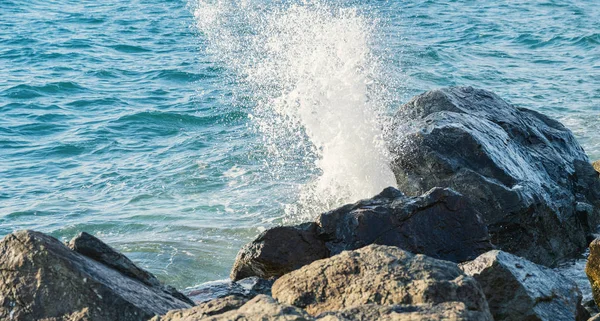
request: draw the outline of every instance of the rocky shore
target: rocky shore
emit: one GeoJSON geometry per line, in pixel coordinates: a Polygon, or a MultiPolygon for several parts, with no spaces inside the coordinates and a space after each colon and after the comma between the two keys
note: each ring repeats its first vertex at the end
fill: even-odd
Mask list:
{"type": "Polygon", "coordinates": [[[600,164],[593,165],[571,132],[557,121],[536,112],[509,104],[491,92],[467,87],[453,87],[428,92],[416,97],[400,108],[388,139],[398,188],[389,187],[373,197],[320,214],[314,222],[270,228],[241,249],[232,268],[230,282],[216,284],[185,294],[159,282],[157,278],[93,236],[84,232],[65,244],[52,237],[33,231],[19,231],[5,237],[0,243],[0,320],[78,321],[83,320],[115,321],[276,320],[366,321],[375,320],[600,320],[600,312],[595,302],[600,302],[600,239],[594,240],[600,221],[600,164]],[[586,269],[595,301],[582,302],[583,296],[576,283],[551,268],[582,253],[589,247],[590,253],[586,269]]]}

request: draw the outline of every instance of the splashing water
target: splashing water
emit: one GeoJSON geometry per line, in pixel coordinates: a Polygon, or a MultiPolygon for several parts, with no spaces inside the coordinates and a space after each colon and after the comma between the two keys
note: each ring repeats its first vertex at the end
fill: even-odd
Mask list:
{"type": "Polygon", "coordinates": [[[255,104],[251,116],[261,133],[269,153],[271,170],[275,170],[285,162],[294,161],[319,173],[317,178],[301,187],[298,203],[286,207],[287,218],[294,220],[312,219],[318,213],[339,205],[375,195],[387,186],[396,186],[395,179],[389,167],[389,157],[383,141],[383,125],[386,121],[382,114],[385,103],[384,91],[377,78],[381,67],[370,47],[373,33],[373,22],[359,14],[355,8],[341,8],[318,1],[272,5],[256,1],[199,1],[194,9],[198,28],[207,39],[210,53],[227,65],[236,75],[245,93],[249,93],[255,104]]]}

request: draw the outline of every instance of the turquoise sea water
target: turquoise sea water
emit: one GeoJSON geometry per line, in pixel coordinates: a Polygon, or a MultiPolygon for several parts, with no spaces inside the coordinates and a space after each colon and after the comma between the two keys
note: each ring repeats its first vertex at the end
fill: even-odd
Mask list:
{"type": "MultiPolygon", "coordinates": [[[[315,82],[328,84],[317,91],[329,100],[312,97],[323,108],[310,111],[323,119],[344,104],[326,104],[335,99],[337,84],[356,94],[374,77],[387,94],[379,105],[388,113],[417,93],[442,86],[467,85],[490,89],[511,102],[556,117],[572,129],[592,159],[600,159],[600,6],[595,1],[548,1],[491,3],[482,1],[299,1],[300,10],[290,1],[247,0],[242,5],[224,6],[221,1],[188,2],[184,0],[82,1],[63,0],[43,1],[2,0],[0,4],[0,237],[18,229],[37,229],[65,240],[84,230],[96,235],[172,285],[186,287],[210,280],[226,278],[239,248],[267,227],[294,219],[290,208],[299,202],[302,187],[329,173],[330,167],[314,162],[320,158],[321,138],[309,122],[290,127],[286,120],[291,114],[264,111],[266,92],[263,87],[277,87],[281,79],[300,77],[305,94],[314,88],[314,76],[297,76],[307,64],[301,64],[281,78],[267,76],[291,70],[289,62],[302,60],[322,44],[331,42],[336,52],[318,57],[325,64],[335,55],[334,67],[349,61],[362,68],[373,58],[379,65],[356,84],[328,76],[315,82]],[[248,39],[270,39],[276,53],[291,53],[285,64],[271,63],[281,55],[261,55],[247,48],[257,45],[248,39]],[[299,44],[285,41],[287,26],[295,33],[307,33],[301,52],[288,49],[299,44]],[[336,32],[312,44],[313,32],[332,29],[336,32]],[[322,29],[305,29],[306,21],[327,26],[322,29]],[[270,18],[278,21],[273,28],[260,28],[270,18]],[[268,81],[247,80],[262,74],[268,81]],[[333,19],[324,19],[318,12],[327,12],[333,19]],[[289,132],[304,132],[290,139],[289,132]],[[339,45],[339,39],[354,46],[339,45]],[[226,46],[237,41],[238,47],[226,46]]],[[[351,127],[356,120],[343,118],[340,125],[351,127]]],[[[362,158],[360,147],[352,152],[352,158],[362,158]]],[[[373,101],[373,93],[355,101],[373,101]]]]}

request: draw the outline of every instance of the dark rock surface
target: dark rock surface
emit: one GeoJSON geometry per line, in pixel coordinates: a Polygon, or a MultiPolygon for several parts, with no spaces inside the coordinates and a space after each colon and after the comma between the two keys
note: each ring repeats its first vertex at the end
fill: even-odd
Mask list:
{"type": "Polygon", "coordinates": [[[491,92],[467,87],[453,87],[428,92],[414,98],[397,112],[393,130],[390,149],[395,158],[392,165],[400,190],[410,195],[419,195],[434,187],[449,187],[464,195],[481,214],[488,227],[493,243],[501,249],[551,267],[562,259],[581,253],[586,246],[586,237],[596,230],[600,219],[600,181],[588,158],[571,132],[557,121],[534,111],[510,105],[491,92]]]}
{"type": "Polygon", "coordinates": [[[164,291],[162,287],[150,286],[136,278],[127,275],[105,264],[73,251],[56,239],[38,232],[28,231],[19,231],[5,237],[0,243],[0,320],[63,320],[126,321],[145,320],[173,309],[190,308],[190,304],[164,291]]]}
{"type": "Polygon", "coordinates": [[[321,234],[328,240],[326,244],[334,255],[345,250],[354,250],[370,244],[391,245],[413,253],[424,254],[433,258],[459,262],[470,260],[492,249],[486,226],[475,209],[469,206],[463,196],[449,189],[435,188],[418,197],[406,197],[398,190],[390,187],[375,197],[322,214],[318,222],[321,227],[321,234]]]}
{"type": "Polygon", "coordinates": [[[321,215],[317,223],[307,223],[297,226],[272,228],[263,233],[255,240],[242,248],[239,253],[231,273],[231,280],[237,280],[244,277],[257,276],[261,278],[278,277],[319,259],[327,258],[344,250],[354,250],[370,244],[393,245],[414,253],[425,254],[434,258],[460,262],[470,260],[492,249],[487,228],[476,210],[468,204],[463,196],[449,189],[435,188],[419,197],[408,197],[390,186],[374,197],[341,207],[321,215]]]}
{"type": "Polygon", "coordinates": [[[462,269],[477,280],[483,289],[487,299],[491,313],[496,321],[509,320],[542,320],[546,321],[557,320],[586,320],[589,316],[581,305],[582,295],[575,283],[549,268],[535,264],[527,260],[505,252],[495,250],[482,255],[475,260],[461,265],[462,269]]]}
{"type": "Polygon", "coordinates": [[[237,281],[233,281],[225,280],[209,282],[199,285],[191,289],[186,292],[187,296],[195,302],[200,303],[207,302],[212,300],[229,296],[234,296],[246,298],[248,300],[260,294],[271,295],[271,288],[274,280],[267,280],[254,277],[250,277],[237,281]]]}
{"type": "Polygon", "coordinates": [[[416,255],[391,246],[371,245],[357,250],[344,252],[328,259],[320,260],[283,276],[275,282],[272,289],[273,297],[280,302],[302,308],[312,315],[345,309],[367,304],[388,305],[408,304],[412,305],[425,304],[435,305],[450,302],[462,302],[468,310],[479,315],[479,320],[492,320],[485,297],[478,283],[471,277],[463,273],[456,264],[446,261],[438,260],[422,255],[416,255]]]}
{"type": "Polygon", "coordinates": [[[307,223],[296,226],[288,226],[276,227],[268,230],[259,235],[254,241],[244,246],[239,252],[231,272],[230,278],[235,281],[254,276],[265,279],[274,277],[278,277],[319,259],[325,258],[329,256],[329,251],[325,245],[324,241],[318,237],[317,225],[314,223],[307,223]]]}

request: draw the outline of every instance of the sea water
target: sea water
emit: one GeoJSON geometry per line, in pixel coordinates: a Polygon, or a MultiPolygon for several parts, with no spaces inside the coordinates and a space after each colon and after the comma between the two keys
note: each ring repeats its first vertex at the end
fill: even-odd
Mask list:
{"type": "Polygon", "coordinates": [[[394,109],[418,93],[443,86],[468,85],[492,90],[512,103],[539,111],[560,120],[573,131],[592,159],[600,159],[600,8],[594,1],[485,2],[481,1],[402,1],[136,0],[128,1],[4,0],[0,1],[0,237],[18,229],[36,229],[66,241],[83,230],[96,235],[168,283],[181,288],[226,277],[240,247],[268,227],[310,220],[322,211],[369,196],[394,183],[384,145],[384,130],[394,109]]]}

